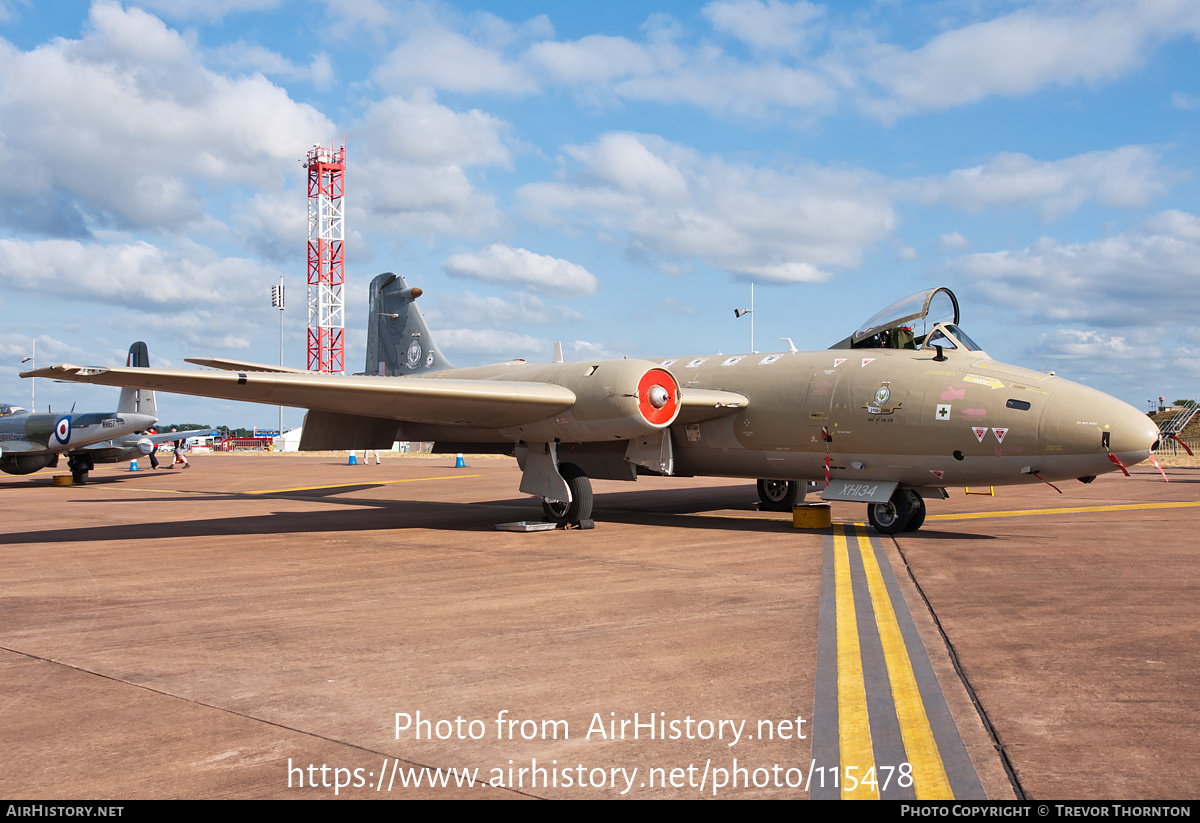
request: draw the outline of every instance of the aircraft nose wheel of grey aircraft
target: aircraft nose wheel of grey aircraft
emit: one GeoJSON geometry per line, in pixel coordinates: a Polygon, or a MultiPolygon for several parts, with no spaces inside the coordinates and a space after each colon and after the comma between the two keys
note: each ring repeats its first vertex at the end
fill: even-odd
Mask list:
{"type": "Polygon", "coordinates": [[[590,480],[578,466],[568,463],[560,463],[558,467],[560,474],[568,486],[572,499],[570,503],[543,499],[542,506],[547,521],[556,523],[559,527],[572,525],[582,528],[593,528],[592,520],[593,496],[590,480]]]}
{"type": "Polygon", "coordinates": [[[799,501],[803,499],[803,489],[800,482],[770,479],[758,479],[757,484],[757,491],[761,502],[760,509],[766,511],[788,512],[792,510],[799,501]]]}
{"type": "Polygon", "coordinates": [[[873,503],[868,505],[868,520],[878,533],[890,535],[906,531],[916,531],[924,523],[926,512],[925,503],[920,494],[910,489],[897,489],[887,503],[873,503]]]}

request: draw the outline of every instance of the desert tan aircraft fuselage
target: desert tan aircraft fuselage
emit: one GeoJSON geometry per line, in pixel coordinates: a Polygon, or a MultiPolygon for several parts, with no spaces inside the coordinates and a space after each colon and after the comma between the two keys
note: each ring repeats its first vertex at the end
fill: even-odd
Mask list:
{"type": "MultiPolygon", "coordinates": [[[[1145,414],[1108,395],[1062,378],[995,361],[978,352],[945,352],[939,362],[933,349],[916,352],[888,349],[833,350],[816,352],[764,353],[624,361],[630,371],[669,370],[681,389],[701,388],[745,395],[744,409],[707,421],[669,426],[676,474],[823,480],[828,457],[829,476],[860,482],[885,479],[911,486],[950,486],[1027,483],[1083,478],[1119,469],[1108,455],[1112,453],[1127,465],[1147,459],[1158,430],[1145,414]]],[[[596,424],[591,420],[568,420],[561,415],[541,421],[472,431],[468,438],[457,427],[411,423],[402,428],[413,440],[493,442],[556,439],[567,445],[575,440],[573,429],[596,424]]],[[[454,370],[429,377],[540,382],[548,378],[564,382],[561,374],[547,376],[545,365],[516,364],[454,370]]],[[[553,371],[582,370],[591,364],[573,363],[553,371]]],[[[636,420],[635,403],[629,403],[628,416],[636,420]]],[[[566,460],[567,446],[559,446],[560,459],[566,460]]]]}
{"type": "Polygon", "coordinates": [[[814,482],[826,499],[867,502],[871,524],[887,534],[921,527],[927,496],[944,497],[946,487],[1083,480],[1147,459],[1159,435],[1149,417],[1113,397],[1061,378],[992,360],[958,327],[958,302],[947,289],[931,289],[887,307],[835,347],[821,351],[675,357],[658,360],[596,360],[534,364],[519,361],[474,368],[452,368],[440,353],[414,302],[420,292],[390,273],[372,281],[366,374],[350,376],[318,374],[218,359],[191,360],[222,371],[184,371],[54,366],[35,375],[308,408],[301,449],[388,448],[394,440],[433,441],[437,452],[484,451],[515,453],[522,469],[521,491],[541,497],[548,519],[591,526],[591,478],[634,480],[640,474],[756,478],[764,508],[789,510],[814,482]]]}

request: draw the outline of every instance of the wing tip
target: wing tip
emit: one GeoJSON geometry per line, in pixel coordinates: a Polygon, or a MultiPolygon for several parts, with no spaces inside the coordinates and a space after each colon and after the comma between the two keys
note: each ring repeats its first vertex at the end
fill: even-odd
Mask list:
{"type": "Polygon", "coordinates": [[[83,371],[83,367],[71,364],[60,364],[22,372],[18,375],[23,378],[42,377],[49,377],[54,378],[77,374],[83,371]]]}

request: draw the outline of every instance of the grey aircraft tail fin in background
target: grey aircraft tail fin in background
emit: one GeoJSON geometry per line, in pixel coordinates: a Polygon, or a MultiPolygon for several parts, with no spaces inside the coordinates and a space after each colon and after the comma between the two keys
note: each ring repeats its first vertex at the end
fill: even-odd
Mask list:
{"type": "MultiPolygon", "coordinates": [[[[116,412],[135,413],[157,417],[155,393],[151,390],[142,389],[122,388],[116,412]]],[[[149,368],[148,348],[146,343],[139,341],[130,346],[126,365],[130,367],[149,368]]]]}
{"type": "Polygon", "coordinates": [[[438,348],[415,301],[423,292],[417,287],[409,287],[402,276],[390,272],[377,275],[370,284],[369,314],[367,326],[367,350],[364,373],[389,376],[404,376],[445,369],[453,368],[438,348]]]}

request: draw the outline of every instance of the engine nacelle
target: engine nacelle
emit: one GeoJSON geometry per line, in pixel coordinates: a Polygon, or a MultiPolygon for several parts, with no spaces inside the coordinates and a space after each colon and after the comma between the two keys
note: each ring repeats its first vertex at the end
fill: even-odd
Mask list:
{"type": "Polygon", "coordinates": [[[10,474],[19,475],[31,474],[41,469],[57,464],[58,454],[38,454],[36,455],[28,455],[6,456],[0,457],[0,471],[10,474]]]}
{"type": "Polygon", "coordinates": [[[505,436],[532,442],[588,442],[608,440],[625,440],[666,428],[675,420],[680,408],[680,391],[676,380],[669,371],[650,361],[621,359],[615,360],[556,363],[526,367],[506,374],[506,379],[552,383],[571,390],[577,398],[571,408],[540,421],[504,429],[505,436]]]}

